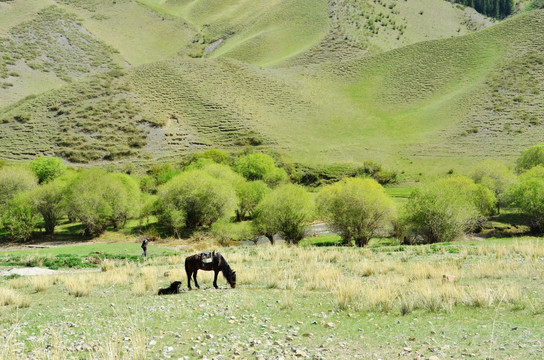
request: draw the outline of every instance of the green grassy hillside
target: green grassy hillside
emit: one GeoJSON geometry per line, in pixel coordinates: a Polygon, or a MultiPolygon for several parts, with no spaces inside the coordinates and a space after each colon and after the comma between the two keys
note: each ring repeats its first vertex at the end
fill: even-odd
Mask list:
{"type": "Polygon", "coordinates": [[[159,0],[138,0],[142,3],[160,12],[185,19],[201,29],[198,39],[206,45],[220,39],[225,40],[209,57],[230,57],[245,62],[261,66],[286,66],[352,58],[396,48],[421,41],[461,35],[489,26],[492,22],[472,10],[443,1],[429,0],[414,2],[391,0],[377,0],[366,2],[351,0],[341,1],[287,0],[264,2],[224,0],[169,1],[159,0]]]}
{"type": "Polygon", "coordinates": [[[13,83],[0,88],[0,158],[16,160],[55,154],[73,162],[143,161],[174,158],[212,146],[236,151],[248,146],[275,151],[291,161],[313,164],[374,160],[401,171],[426,173],[464,167],[479,159],[490,157],[511,158],[517,156],[522,149],[541,140],[544,132],[544,39],[544,11],[534,10],[485,28],[489,23],[468,9],[437,0],[416,4],[398,1],[355,2],[277,1],[256,4],[246,1],[179,0],[105,1],[56,0],[56,4],[16,0],[0,4],[12,16],[0,15],[1,46],[0,83],[13,83]],[[209,45],[222,38],[218,47],[211,51],[209,45]],[[48,29],[38,42],[35,33],[48,29]]]}

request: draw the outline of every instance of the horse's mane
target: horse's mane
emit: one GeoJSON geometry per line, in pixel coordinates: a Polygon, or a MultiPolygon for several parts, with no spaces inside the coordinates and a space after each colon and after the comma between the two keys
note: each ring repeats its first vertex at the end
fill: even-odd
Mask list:
{"type": "Polygon", "coordinates": [[[225,259],[220,253],[216,252],[216,255],[219,259],[219,265],[226,280],[230,283],[232,278],[233,271],[225,259]]]}

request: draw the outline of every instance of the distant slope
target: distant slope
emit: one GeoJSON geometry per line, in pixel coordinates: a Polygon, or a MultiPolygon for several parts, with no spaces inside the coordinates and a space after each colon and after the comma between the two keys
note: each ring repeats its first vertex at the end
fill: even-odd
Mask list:
{"type": "Polygon", "coordinates": [[[50,89],[59,87],[73,80],[116,69],[171,58],[187,46],[196,31],[184,21],[178,18],[162,15],[142,5],[128,0],[108,1],[104,0],[88,1],[60,0],[55,1],[15,0],[7,2],[0,2],[0,107],[13,103],[29,95],[35,95],[50,89]]]}
{"type": "Polygon", "coordinates": [[[38,91],[56,87],[75,78],[116,69],[117,65],[114,59],[115,49],[107,46],[83,28],[78,18],[54,5],[37,10],[33,19],[19,18],[22,22],[10,28],[7,37],[0,39],[0,87],[6,95],[0,97],[0,106],[6,104],[11,99],[28,95],[32,87],[38,91]]]}
{"type": "Polygon", "coordinates": [[[158,11],[183,18],[201,29],[201,40],[207,44],[219,39],[226,40],[209,57],[229,57],[259,66],[287,66],[359,57],[369,53],[376,53],[412,44],[419,41],[457,36],[489,26],[493,23],[471,9],[440,0],[403,1],[391,0],[358,1],[354,0],[279,0],[267,2],[256,2],[252,0],[196,0],[192,1],[138,0],[158,11]]]}
{"type": "MultiPolygon", "coordinates": [[[[143,4],[123,0],[92,7],[103,2],[84,3],[78,0],[58,0],[57,8],[48,8],[91,39],[99,52],[81,53],[81,68],[64,59],[66,67],[28,74],[53,77],[62,87],[43,92],[0,109],[0,159],[28,159],[38,154],[62,156],[72,162],[132,161],[141,162],[173,159],[210,146],[236,151],[248,146],[276,151],[292,161],[314,164],[376,160],[391,168],[415,172],[440,171],[488,157],[510,158],[518,155],[522,149],[542,140],[544,133],[544,10],[524,13],[480,31],[443,39],[419,42],[385,51],[391,43],[380,42],[381,49],[361,33],[361,38],[335,39],[336,44],[351,44],[351,49],[318,48],[331,31],[303,33],[292,49],[272,45],[272,38],[262,37],[263,48],[255,47],[255,52],[241,50],[246,42],[241,39],[275,18],[280,25],[278,32],[288,34],[297,27],[287,27],[293,19],[284,19],[286,2],[279,0],[251,7],[250,2],[225,0],[212,9],[204,7],[213,0],[142,0],[143,4]],[[130,11],[150,21],[138,34],[150,29],[155,20],[165,25],[157,33],[179,30],[179,43],[163,45],[156,36],[146,41],[120,34],[106,36],[115,21],[104,17],[118,5],[121,13],[130,11]],[[186,54],[206,47],[218,35],[227,33],[233,31],[221,46],[206,58],[189,58],[186,54]],[[107,59],[84,75],[84,70],[97,54],[107,59]],[[366,48],[356,44],[360,39],[367,39],[366,48]],[[62,79],[63,71],[72,78],[62,79]],[[154,59],[147,62],[146,53],[154,59]]],[[[30,24],[39,19],[41,8],[31,17],[18,16],[19,24],[30,24]]],[[[17,66],[29,66],[25,57],[21,57],[16,65],[4,64],[8,74],[17,66]]],[[[120,15],[118,29],[129,29],[128,15],[120,15]]],[[[18,41],[13,31],[18,25],[9,27],[10,41],[18,41]]],[[[299,6],[319,6],[320,2],[310,3],[300,0],[299,6]]],[[[45,44],[38,52],[46,55],[50,50],[45,44]]],[[[455,12],[464,10],[440,3],[455,12]]],[[[377,34],[388,34],[389,24],[377,34]]],[[[345,32],[352,26],[342,20],[345,32]]]]}
{"type": "Polygon", "coordinates": [[[220,39],[226,39],[225,43],[214,52],[210,57],[226,56],[257,65],[265,66],[277,63],[305,50],[318,43],[328,30],[327,0],[285,0],[265,1],[243,0],[205,0],[183,1],[141,0],[139,1],[157,10],[187,19],[191,23],[201,29],[201,40],[207,43],[220,39]]]}
{"type": "Polygon", "coordinates": [[[442,0],[423,0],[417,3],[392,0],[377,0],[373,2],[310,0],[279,0],[267,2],[257,2],[250,0],[141,0],[137,2],[129,0],[12,0],[0,3],[0,107],[13,103],[29,95],[36,95],[44,91],[62,86],[71,80],[118,68],[123,68],[170,59],[180,55],[195,57],[203,56],[206,48],[215,41],[223,41],[205,57],[215,58],[226,57],[255,65],[282,67],[351,59],[403,46],[426,39],[456,36],[491,24],[485,19],[442,0]]]}
{"type": "MultiPolygon", "coordinates": [[[[365,147],[378,158],[404,158],[408,164],[412,161],[442,161],[451,162],[450,158],[465,159],[490,156],[505,158],[517,156],[522,149],[540,141],[544,133],[544,68],[543,64],[544,48],[544,11],[538,11],[515,17],[483,31],[458,38],[420,43],[362,60],[353,61],[337,66],[333,64],[317,69],[314,76],[321,82],[329,77],[329,85],[349,96],[360,109],[375,116],[374,121],[367,120],[365,147]]],[[[346,153],[356,153],[356,148],[350,148],[346,153]]]]}
{"type": "Polygon", "coordinates": [[[68,11],[73,12],[83,19],[82,23],[85,28],[100,40],[118,51],[126,63],[133,66],[171,58],[176,55],[188,45],[197,31],[195,28],[182,19],[156,12],[134,1],[128,0],[95,0],[91,1],[85,0],[56,0],[60,5],[65,7],[68,11]]]}

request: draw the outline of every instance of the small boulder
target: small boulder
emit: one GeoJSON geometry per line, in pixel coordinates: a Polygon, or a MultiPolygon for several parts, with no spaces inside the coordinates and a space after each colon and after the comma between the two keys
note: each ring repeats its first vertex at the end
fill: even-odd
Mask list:
{"type": "Polygon", "coordinates": [[[271,245],[271,241],[265,236],[260,236],[256,239],[255,244],[258,246],[269,246],[271,245]]]}
{"type": "Polygon", "coordinates": [[[449,274],[443,274],[442,281],[444,283],[453,283],[457,281],[458,280],[458,276],[449,274]]]}

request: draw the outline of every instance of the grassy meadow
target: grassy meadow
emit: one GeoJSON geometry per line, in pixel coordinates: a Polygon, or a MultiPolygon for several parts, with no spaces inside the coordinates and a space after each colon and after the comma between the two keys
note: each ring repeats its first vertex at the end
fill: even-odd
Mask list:
{"type": "MultiPolygon", "coordinates": [[[[5,277],[0,280],[1,322],[0,357],[4,359],[23,358],[213,358],[339,358],[388,359],[406,356],[412,358],[464,358],[537,359],[542,353],[544,304],[541,298],[544,271],[542,239],[529,238],[495,239],[420,246],[401,246],[376,240],[366,249],[314,246],[326,239],[310,238],[302,247],[231,247],[219,249],[238,276],[237,288],[231,289],[221,277],[219,291],[211,287],[212,273],[199,272],[201,289],[160,297],[156,295],[157,289],[179,279],[186,288],[183,259],[197,250],[185,248],[181,251],[164,251],[163,245],[152,244],[149,250],[152,257],[143,262],[126,259],[105,259],[94,269],[59,271],[52,275],[5,277]]],[[[15,254],[38,257],[60,252],[83,256],[95,248],[111,254],[122,254],[124,249],[137,254],[136,244],[94,244],[55,248],[5,252],[3,256],[15,254]]]]}

